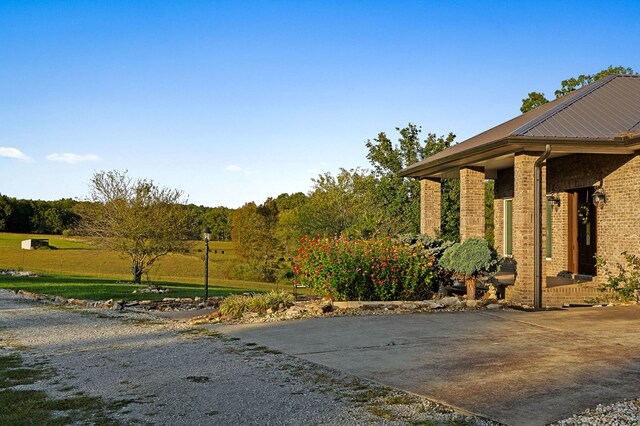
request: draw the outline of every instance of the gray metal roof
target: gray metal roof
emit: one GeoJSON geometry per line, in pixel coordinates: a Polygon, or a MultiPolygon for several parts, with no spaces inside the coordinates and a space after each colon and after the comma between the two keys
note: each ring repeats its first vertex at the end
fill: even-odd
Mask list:
{"type": "Polygon", "coordinates": [[[609,147],[615,144],[624,145],[624,139],[640,137],[640,76],[614,75],[607,77],[510,120],[451,147],[424,160],[408,167],[399,173],[404,176],[422,176],[429,175],[430,169],[437,165],[441,170],[449,160],[457,160],[455,165],[459,166],[461,160],[472,155],[475,162],[480,156],[490,158],[494,149],[500,148],[499,154],[503,155],[508,151],[515,152],[522,149],[522,143],[537,141],[541,143],[554,145],[554,143],[569,144],[575,149],[577,143],[584,148],[603,146],[609,147]]]}

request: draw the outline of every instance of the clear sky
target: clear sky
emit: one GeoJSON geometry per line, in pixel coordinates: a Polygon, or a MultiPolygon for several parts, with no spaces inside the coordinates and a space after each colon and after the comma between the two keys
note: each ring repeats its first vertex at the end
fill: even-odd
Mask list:
{"type": "Polygon", "coordinates": [[[286,192],[308,191],[318,173],[367,166],[365,142],[384,130],[395,139],[394,127],[414,122],[428,132],[457,134],[459,142],[519,114],[520,101],[530,91],[544,91],[550,99],[563,78],[593,73],[614,64],[640,69],[640,1],[302,1],[18,1],[0,0],[0,193],[14,197],[36,199],[85,198],[92,173],[101,170],[128,170],[132,177],[151,178],[162,186],[182,189],[194,204],[235,207],[286,192]]]}

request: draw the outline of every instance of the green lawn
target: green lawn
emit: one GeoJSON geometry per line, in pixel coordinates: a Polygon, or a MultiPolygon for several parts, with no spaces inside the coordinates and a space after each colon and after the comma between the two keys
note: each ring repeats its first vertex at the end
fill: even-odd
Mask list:
{"type": "MultiPolygon", "coordinates": [[[[145,287],[128,284],[116,284],[117,281],[129,281],[131,264],[118,253],[102,248],[89,239],[78,237],[65,237],[57,235],[39,235],[0,233],[0,269],[31,271],[40,275],[33,278],[0,276],[0,288],[19,289],[41,294],[59,295],[63,297],[93,300],[123,299],[128,300],[154,300],[166,297],[194,297],[203,295],[204,243],[200,241],[193,241],[187,254],[170,254],[159,260],[143,278],[143,284],[151,283],[172,289],[168,294],[132,294],[133,289],[145,287]],[[20,241],[31,238],[48,238],[53,249],[21,250],[20,241]]],[[[216,296],[248,292],[262,292],[284,287],[271,283],[230,280],[236,261],[235,251],[232,242],[211,242],[209,261],[209,295],[216,296]]]]}
{"type": "MultiPolygon", "coordinates": [[[[61,297],[91,300],[106,300],[110,299],[123,300],[158,300],[167,297],[202,297],[204,293],[203,284],[168,282],[157,282],[159,286],[169,288],[171,292],[163,294],[146,293],[142,294],[133,294],[133,290],[145,288],[145,285],[137,286],[126,283],[117,283],[117,279],[112,279],[78,276],[52,275],[44,275],[36,277],[15,277],[1,275],[0,280],[0,288],[15,290],[23,290],[40,294],[56,295],[61,297]]],[[[283,287],[276,284],[239,281],[230,281],[226,282],[214,282],[209,284],[209,296],[221,296],[249,292],[263,292],[283,287]]]]}
{"type": "Polygon", "coordinates": [[[68,237],[64,237],[57,235],[43,235],[27,234],[5,233],[0,233],[0,247],[5,248],[12,248],[19,249],[21,246],[21,241],[26,239],[37,238],[49,239],[49,245],[57,249],[89,249],[93,247],[88,242],[78,238],[68,237]]]}
{"type": "MultiPolygon", "coordinates": [[[[102,248],[89,239],[77,237],[66,238],[61,236],[0,233],[0,269],[10,269],[31,271],[42,274],[95,277],[124,280],[130,280],[131,263],[119,253],[102,248]],[[29,238],[48,238],[54,249],[21,250],[20,241],[29,238]]],[[[183,254],[169,254],[157,261],[143,277],[144,281],[157,282],[162,281],[196,283],[202,282],[204,259],[204,242],[192,241],[188,252],[183,254]]],[[[233,244],[229,242],[210,242],[209,275],[211,280],[229,280],[237,261],[233,244]]]]}

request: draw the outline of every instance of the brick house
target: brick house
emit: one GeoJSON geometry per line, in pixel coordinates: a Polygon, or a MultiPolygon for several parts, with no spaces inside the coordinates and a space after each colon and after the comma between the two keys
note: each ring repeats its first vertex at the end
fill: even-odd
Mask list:
{"type": "Polygon", "coordinates": [[[622,251],[640,254],[640,107],[640,76],[617,76],[608,77],[510,120],[404,169],[400,175],[421,179],[421,233],[435,236],[441,227],[441,178],[460,178],[460,238],[484,237],[484,179],[495,179],[494,221],[496,249],[516,267],[512,286],[507,287],[506,298],[538,307],[581,302],[598,295],[597,287],[603,275],[595,267],[594,255],[601,255],[612,264],[623,262],[622,251]]]}

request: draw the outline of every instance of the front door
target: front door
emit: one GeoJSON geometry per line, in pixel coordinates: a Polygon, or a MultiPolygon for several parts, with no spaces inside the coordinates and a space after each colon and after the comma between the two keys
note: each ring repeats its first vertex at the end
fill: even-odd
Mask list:
{"type": "Polygon", "coordinates": [[[574,190],[569,195],[569,231],[570,243],[569,270],[576,273],[595,276],[596,275],[595,258],[597,246],[596,233],[596,209],[592,201],[592,196],[595,188],[590,187],[574,190]]]}

